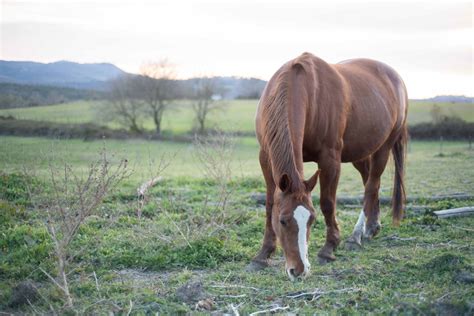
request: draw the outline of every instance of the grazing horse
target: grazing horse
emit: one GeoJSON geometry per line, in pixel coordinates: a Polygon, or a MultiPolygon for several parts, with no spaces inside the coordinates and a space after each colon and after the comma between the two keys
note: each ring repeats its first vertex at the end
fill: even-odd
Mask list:
{"type": "Polygon", "coordinates": [[[317,255],[321,264],[335,260],[334,251],[340,242],[340,234],[336,217],[336,193],[342,162],[351,162],[361,175],[365,190],[363,207],[352,235],[345,243],[350,249],[361,247],[362,237],[370,239],[378,233],[381,227],[378,194],[381,176],[392,151],[395,164],[394,187],[392,201],[393,224],[398,225],[402,217],[405,195],[403,175],[407,132],[406,120],[408,103],[405,85],[399,75],[390,67],[380,62],[367,59],[354,59],[331,65],[309,53],[304,54],[284,64],[273,76],[266,86],[259,103],[256,115],[256,132],[260,147],[259,159],[266,184],[266,225],[262,248],[248,267],[253,270],[268,266],[268,259],[275,250],[277,238],[283,249],[286,261],[286,271],[290,279],[307,276],[310,268],[307,251],[310,229],[315,217],[315,210],[312,203],[311,192],[320,178],[320,205],[326,224],[326,242],[317,255]],[[316,162],[319,170],[309,179],[304,181],[303,162],[316,162]]]}

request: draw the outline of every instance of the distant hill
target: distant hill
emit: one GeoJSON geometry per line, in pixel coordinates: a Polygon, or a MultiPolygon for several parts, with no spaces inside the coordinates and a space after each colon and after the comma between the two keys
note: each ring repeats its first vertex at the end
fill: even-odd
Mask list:
{"type": "Polygon", "coordinates": [[[473,103],[474,99],[473,97],[469,97],[462,95],[463,96],[444,95],[440,95],[442,96],[437,96],[432,98],[416,100],[419,101],[425,101],[441,103],[473,103]]]}
{"type": "Polygon", "coordinates": [[[44,85],[67,87],[85,89],[103,90],[106,86],[105,82],[126,73],[111,63],[99,63],[83,64],[66,61],[61,61],[50,63],[43,63],[24,61],[4,61],[0,60],[0,82],[23,84],[44,85]]]}

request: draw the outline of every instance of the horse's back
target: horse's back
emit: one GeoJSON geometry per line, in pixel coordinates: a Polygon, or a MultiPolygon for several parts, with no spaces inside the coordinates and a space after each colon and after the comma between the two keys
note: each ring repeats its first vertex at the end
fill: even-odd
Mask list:
{"type": "Polygon", "coordinates": [[[350,102],[349,110],[344,137],[343,161],[353,161],[361,159],[371,154],[386,143],[390,147],[397,137],[397,131],[401,130],[405,123],[407,106],[407,98],[405,86],[400,76],[389,66],[380,62],[368,59],[356,59],[346,61],[333,65],[345,80],[350,102]]]}

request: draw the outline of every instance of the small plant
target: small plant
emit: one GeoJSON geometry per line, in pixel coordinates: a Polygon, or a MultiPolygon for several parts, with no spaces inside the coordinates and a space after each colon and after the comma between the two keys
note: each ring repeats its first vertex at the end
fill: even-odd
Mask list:
{"type": "Polygon", "coordinates": [[[225,214],[230,196],[232,192],[230,184],[232,173],[231,164],[235,147],[235,139],[222,131],[216,131],[210,137],[196,136],[194,143],[196,150],[196,154],[206,178],[211,182],[217,184],[219,190],[218,199],[216,206],[218,213],[225,214]]]}
{"type": "Polygon", "coordinates": [[[47,191],[43,188],[30,188],[29,192],[32,202],[41,214],[44,214],[44,220],[47,231],[53,243],[54,253],[57,267],[56,278],[40,267],[39,269],[63,292],[67,308],[73,308],[73,299],[69,287],[68,277],[70,270],[70,264],[77,254],[72,251],[72,243],[87,218],[94,213],[107,195],[125,178],[129,176],[126,160],[122,160],[114,167],[110,161],[104,146],[97,161],[90,165],[85,176],[81,176],[66,162],[61,167],[49,164],[50,181],[47,191]]]}

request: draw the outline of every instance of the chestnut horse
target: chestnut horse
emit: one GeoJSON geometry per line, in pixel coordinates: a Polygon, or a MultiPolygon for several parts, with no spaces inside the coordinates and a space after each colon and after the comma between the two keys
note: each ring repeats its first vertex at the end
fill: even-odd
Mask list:
{"type": "Polygon", "coordinates": [[[307,255],[310,228],[316,216],[311,197],[311,192],[320,177],[320,205],[326,224],[326,242],[318,254],[319,261],[323,263],[335,260],[334,251],[340,242],[340,234],[336,217],[336,193],[342,162],[351,162],[361,175],[365,190],[363,207],[352,235],[345,243],[351,249],[361,247],[362,237],[370,239],[378,233],[381,227],[378,194],[381,176],[392,151],[395,164],[395,174],[392,204],[393,223],[397,226],[402,218],[405,195],[403,176],[405,151],[407,136],[406,118],[408,105],[406,88],[400,76],[391,68],[383,63],[367,59],[354,59],[331,65],[309,53],[305,53],[283,65],[273,76],[266,86],[259,103],[256,115],[256,132],[260,147],[259,159],[266,184],[266,225],[262,248],[248,267],[253,270],[268,266],[267,260],[275,250],[277,238],[284,251],[287,275],[291,278],[304,277],[308,274],[310,266],[307,255]],[[316,162],[319,170],[308,180],[304,181],[303,162],[316,162]]]}

